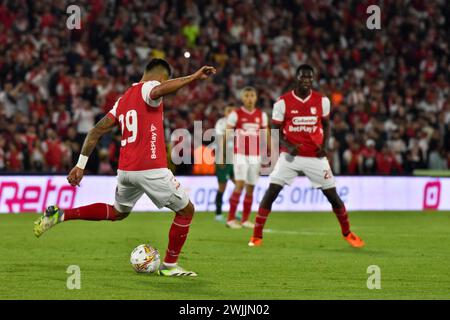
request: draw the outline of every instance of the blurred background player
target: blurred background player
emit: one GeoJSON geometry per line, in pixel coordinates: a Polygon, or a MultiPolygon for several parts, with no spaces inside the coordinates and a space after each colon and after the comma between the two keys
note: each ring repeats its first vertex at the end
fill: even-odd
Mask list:
{"type": "Polygon", "coordinates": [[[336,191],[335,180],[326,155],[330,132],[329,116],[330,112],[330,100],[319,92],[311,90],[315,72],[310,65],[302,64],[297,69],[296,88],[280,97],[274,105],[272,117],[272,128],[280,130],[280,156],[270,176],[270,184],[261,202],[256,219],[253,235],[250,240],[249,246],[258,246],[262,245],[263,229],[273,204],[284,185],[290,185],[301,171],[308,177],[314,188],[320,188],[332,206],[334,212],[340,224],[343,237],[352,247],[361,247],[365,244],[358,236],[350,231],[350,225],[345,206],[336,191]]]}
{"type": "Polygon", "coordinates": [[[254,228],[253,223],[248,220],[251,210],[254,187],[259,178],[261,165],[260,154],[260,129],[267,129],[268,123],[268,118],[266,113],[256,108],[257,96],[256,89],[252,87],[245,87],[241,92],[242,106],[229,114],[227,120],[227,136],[230,129],[234,129],[234,156],[233,163],[235,182],[235,187],[229,201],[230,207],[228,216],[226,226],[234,229],[243,227],[248,228],[254,228]],[[240,225],[236,219],[236,212],[244,185],[246,190],[243,206],[242,219],[240,225]]]}
{"type": "Polygon", "coordinates": [[[121,220],[127,217],[136,203],[144,193],[153,201],[158,208],[166,207],[173,210],[176,214],[169,232],[169,242],[165,258],[157,274],[165,276],[197,276],[195,272],[185,270],[177,265],[178,257],[187,237],[194,212],[194,207],[187,195],[167,166],[166,148],[164,138],[163,113],[163,104],[162,97],[174,92],[198,79],[205,79],[216,72],[214,67],[205,66],[189,76],[168,80],[171,75],[171,66],[163,59],[152,59],[147,65],[141,81],[132,85],[116,102],[110,112],[105,116],[90,130],[85,139],[78,162],[70,172],[67,178],[69,183],[73,186],[78,186],[83,177],[84,172],[88,159],[101,137],[119,124],[122,135],[115,201],[114,206],[104,203],[97,203],[77,208],[62,210],[55,206],[49,206],[43,216],[35,222],[34,232],[37,237],[41,236],[44,232],[60,222],[79,219],[84,220],[121,220]]]}
{"type": "Polygon", "coordinates": [[[218,144],[216,151],[216,174],[218,181],[218,188],[215,201],[216,209],[215,214],[215,218],[218,222],[223,220],[222,212],[223,194],[225,191],[228,180],[231,179],[234,183],[233,164],[225,162],[227,158],[226,156],[229,152],[233,152],[233,142],[227,143],[225,135],[226,130],[227,126],[227,117],[231,112],[235,110],[235,106],[230,104],[226,107],[224,112],[224,116],[217,121],[215,125],[215,131],[216,137],[218,144]]]}

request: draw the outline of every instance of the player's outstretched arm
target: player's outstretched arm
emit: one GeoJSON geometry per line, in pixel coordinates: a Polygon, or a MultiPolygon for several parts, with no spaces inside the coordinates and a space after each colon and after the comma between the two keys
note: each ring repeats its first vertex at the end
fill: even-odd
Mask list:
{"type": "Polygon", "coordinates": [[[105,133],[109,132],[116,126],[116,122],[105,115],[89,132],[84,141],[79,159],[77,164],[70,172],[67,178],[68,182],[73,186],[78,186],[81,181],[83,177],[85,167],[87,163],[89,157],[100,139],[105,133]]]}
{"type": "Polygon", "coordinates": [[[196,80],[201,80],[206,79],[210,76],[216,74],[216,68],[209,66],[203,66],[198,70],[194,73],[188,76],[173,79],[165,81],[162,83],[156,86],[152,89],[150,97],[152,100],[156,100],[163,96],[174,92],[192,82],[196,80]]]}

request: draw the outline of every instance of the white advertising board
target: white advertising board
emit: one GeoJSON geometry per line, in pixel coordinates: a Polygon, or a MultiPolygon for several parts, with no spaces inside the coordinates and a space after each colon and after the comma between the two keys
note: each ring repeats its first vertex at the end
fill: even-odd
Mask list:
{"type": "MultiPolygon", "coordinates": [[[[450,178],[406,177],[375,177],[359,176],[345,177],[336,177],[338,191],[348,210],[450,210],[450,178]]],[[[42,212],[48,205],[57,204],[62,208],[71,208],[98,202],[113,203],[116,184],[116,178],[109,176],[85,176],[80,187],[72,187],[68,184],[65,176],[0,176],[0,213],[35,212],[42,212]]],[[[304,177],[297,177],[291,186],[286,186],[282,191],[272,207],[273,211],[329,211],[331,207],[320,190],[311,188],[310,182],[304,177]]],[[[214,211],[217,186],[217,179],[212,176],[181,176],[176,178],[188,193],[197,211],[214,211]]],[[[255,188],[254,200],[252,209],[256,211],[266,189],[269,183],[268,177],[261,177],[255,188]]],[[[156,211],[156,206],[144,195],[137,203],[132,211],[156,211]]],[[[228,201],[233,189],[233,184],[229,181],[224,197],[223,211],[228,211],[228,201]]]]}

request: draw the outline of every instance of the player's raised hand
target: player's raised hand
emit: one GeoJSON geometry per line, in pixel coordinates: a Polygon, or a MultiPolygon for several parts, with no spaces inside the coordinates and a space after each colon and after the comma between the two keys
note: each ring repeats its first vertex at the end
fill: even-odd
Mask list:
{"type": "Polygon", "coordinates": [[[194,73],[193,75],[195,79],[199,79],[201,80],[206,79],[210,76],[216,74],[216,70],[214,67],[208,66],[203,66],[194,73]]]}
{"type": "Polygon", "coordinates": [[[70,172],[67,178],[68,181],[71,186],[79,186],[84,174],[84,170],[76,166],[70,171],[70,172]]]}

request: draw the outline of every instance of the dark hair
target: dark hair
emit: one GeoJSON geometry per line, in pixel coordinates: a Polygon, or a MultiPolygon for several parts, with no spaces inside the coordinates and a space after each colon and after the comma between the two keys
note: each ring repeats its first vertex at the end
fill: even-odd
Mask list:
{"type": "Polygon", "coordinates": [[[166,60],[157,58],[153,58],[155,59],[150,60],[146,66],[145,71],[145,72],[149,72],[156,68],[161,67],[165,69],[166,70],[169,77],[171,76],[171,68],[169,64],[166,60]]]}
{"type": "Polygon", "coordinates": [[[308,70],[312,72],[313,73],[314,73],[314,69],[311,65],[307,64],[302,64],[299,66],[298,67],[296,71],[296,75],[298,75],[301,70],[308,70]]]}
{"type": "Polygon", "coordinates": [[[252,91],[256,93],[257,91],[255,87],[251,86],[247,86],[243,88],[242,91],[243,92],[252,91]]]}

